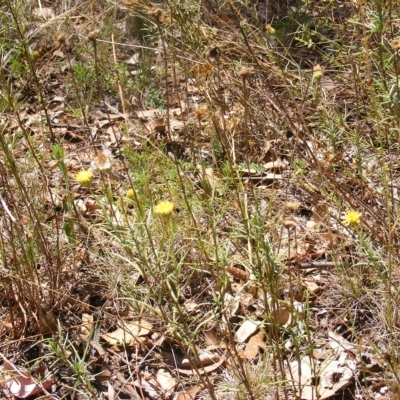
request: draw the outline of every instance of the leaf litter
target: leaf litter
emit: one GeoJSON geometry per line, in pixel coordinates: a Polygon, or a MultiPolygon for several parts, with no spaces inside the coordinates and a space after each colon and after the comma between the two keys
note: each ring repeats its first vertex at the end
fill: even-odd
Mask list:
{"type": "MultiPolygon", "coordinates": [[[[138,366],[150,354],[161,349],[163,341],[153,341],[153,336],[160,327],[143,319],[139,321],[118,321],[117,325],[107,322],[113,310],[109,310],[100,338],[103,344],[94,345],[102,361],[110,367],[102,370],[102,380],[107,381],[108,398],[116,398],[119,388],[109,381],[116,380],[132,394],[145,392],[149,398],[172,397],[180,400],[194,398],[203,387],[196,385],[190,386],[183,390],[178,389],[175,374],[190,377],[216,374],[224,368],[231,348],[243,349],[244,357],[251,362],[261,358],[265,351],[268,332],[264,319],[275,322],[282,330],[292,326],[301,331],[305,299],[318,304],[330,279],[329,272],[320,272],[322,264],[329,267],[335,247],[351,248],[352,238],[342,230],[326,203],[314,198],[315,188],[306,182],[300,188],[286,185],[287,172],[292,166],[277,142],[265,144],[265,154],[260,154],[254,166],[242,166],[237,170],[239,178],[249,194],[249,204],[254,207],[255,200],[250,193],[261,195],[285,205],[284,233],[279,235],[280,256],[284,257],[282,278],[285,287],[279,294],[252,288],[253,277],[246,268],[224,267],[230,275],[229,282],[237,284],[232,291],[220,292],[226,307],[219,326],[212,327],[223,331],[218,335],[212,330],[205,331],[204,335],[214,346],[219,345],[227,327],[234,330],[234,340],[225,345],[222,351],[203,349],[200,343],[195,355],[168,364],[167,359],[159,359],[159,365],[167,364],[172,373],[156,364],[149,375],[141,371],[136,381],[114,373],[125,364],[116,354],[126,350],[138,366]],[[261,297],[269,299],[264,303],[263,318],[256,314],[257,302],[261,297]],[[280,196],[283,191],[293,194],[291,201],[287,203],[288,195],[280,196]],[[289,301],[280,302],[279,295],[289,301]],[[326,227],[330,225],[337,227],[333,230],[326,227]]],[[[140,133],[148,139],[150,132],[156,145],[168,143],[166,119],[156,108],[137,110],[133,113],[143,122],[129,122],[130,114],[110,113],[107,107],[90,111],[90,135],[79,119],[66,114],[68,96],[48,96],[50,114],[54,124],[54,131],[69,150],[67,158],[69,172],[87,166],[94,157],[89,145],[96,143],[98,158],[100,145],[118,149],[125,137],[120,123],[128,121],[128,132],[136,131],[141,127],[140,133]],[[163,137],[157,144],[158,133],[163,137]]],[[[295,394],[303,399],[332,397],[354,383],[364,353],[359,352],[357,346],[331,331],[324,342],[332,351],[323,351],[318,360],[305,353],[293,361],[293,355],[288,354],[287,368],[295,394]],[[353,352],[355,359],[348,355],[353,352]]],[[[199,95],[215,96],[212,90],[205,91],[200,81],[215,74],[216,64],[207,62],[192,71],[197,79],[187,79],[185,90],[194,98],[187,110],[180,107],[171,111],[169,124],[175,135],[173,139],[184,147],[189,154],[190,140],[182,135],[184,125],[197,123],[196,108],[199,95]],[[182,115],[189,111],[187,118],[182,115]]],[[[232,106],[232,113],[225,113],[213,121],[219,129],[225,129],[232,139],[231,150],[235,161],[243,160],[243,149],[238,150],[235,137],[239,137],[244,123],[244,108],[237,103],[232,106]]],[[[223,196],[224,182],[215,162],[209,167],[201,164],[194,173],[200,181],[203,191],[209,196],[223,196]]],[[[17,398],[40,391],[42,386],[29,374],[6,361],[4,365],[16,374],[7,387],[17,398]]],[[[34,107],[26,107],[22,119],[39,148],[43,137],[43,113],[34,107]]],[[[91,193],[81,191],[73,194],[86,200],[85,204],[75,203],[89,221],[90,215],[101,209],[91,193]]],[[[95,326],[92,314],[83,313],[76,339],[87,342],[92,334],[95,326]]],[[[93,264],[88,261],[93,254],[81,258],[82,270],[75,275],[76,282],[88,279],[93,264]]],[[[128,220],[122,216],[117,208],[109,207],[108,216],[114,219],[115,225],[122,229],[128,225],[128,220]]],[[[50,177],[50,183],[60,199],[64,199],[61,176],[55,172],[50,177]]],[[[56,16],[51,8],[38,8],[32,14],[39,19],[50,20],[56,16]]],[[[188,314],[201,314],[203,304],[195,299],[185,302],[188,314]]],[[[82,299],[94,302],[99,288],[87,288],[79,291],[82,299]]],[[[230,256],[246,247],[250,254],[257,243],[242,243],[232,245],[230,256]]],[[[317,141],[310,140],[307,144],[318,157],[326,157],[317,141]]],[[[215,155],[216,149],[200,140],[197,144],[207,154],[215,155]]],[[[117,159],[112,167],[115,173],[127,174],[117,159]]],[[[210,128],[211,122],[203,117],[200,126],[203,134],[210,128]]],[[[332,91],[332,79],[323,78],[322,85],[325,90],[332,91]]],[[[18,123],[11,120],[8,129],[11,134],[18,129],[18,123]]],[[[229,213],[242,212],[241,205],[234,203],[229,213]]],[[[92,235],[105,241],[99,230],[93,229],[92,235]]],[[[65,59],[65,54],[59,50],[55,57],[65,59]]],[[[333,323],[334,315],[328,317],[328,325],[333,323]]],[[[101,174],[94,177],[99,183],[103,178],[101,174]]],[[[335,326],[339,331],[343,324],[336,322],[335,326]]],[[[348,260],[335,260],[335,265],[348,260]]],[[[380,362],[370,362],[375,368],[380,362]]],[[[197,114],[208,114],[205,109],[197,114]]],[[[54,208],[55,216],[61,213],[54,208]]],[[[27,143],[20,150],[26,151],[27,143]]],[[[218,233],[224,238],[223,229],[218,233]]],[[[76,290],[71,283],[69,290],[76,290]]],[[[17,157],[22,164],[23,157],[17,157]]],[[[140,141],[137,146],[142,149],[140,141]]]]}

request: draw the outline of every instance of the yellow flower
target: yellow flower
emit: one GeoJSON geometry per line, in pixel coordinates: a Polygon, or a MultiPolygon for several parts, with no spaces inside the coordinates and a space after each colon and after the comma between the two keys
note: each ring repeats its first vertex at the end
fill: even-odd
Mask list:
{"type": "Polygon", "coordinates": [[[174,208],[174,203],[170,201],[160,201],[155,207],[154,209],[155,213],[163,216],[167,216],[171,214],[173,212],[174,208]]]}
{"type": "Polygon", "coordinates": [[[270,24],[267,24],[265,27],[267,32],[269,33],[267,34],[274,35],[276,31],[275,30],[270,24]]]}
{"type": "Polygon", "coordinates": [[[126,194],[126,197],[130,200],[134,200],[135,198],[134,190],[132,188],[128,190],[126,194]]]}
{"type": "Polygon", "coordinates": [[[360,219],[362,214],[356,211],[348,210],[350,211],[345,212],[341,219],[342,223],[346,226],[350,226],[359,225],[360,223],[360,219]]]}
{"type": "Polygon", "coordinates": [[[76,181],[82,186],[87,187],[85,188],[90,188],[91,184],[92,184],[93,176],[92,172],[88,170],[83,170],[79,172],[78,172],[75,177],[76,181]]]}

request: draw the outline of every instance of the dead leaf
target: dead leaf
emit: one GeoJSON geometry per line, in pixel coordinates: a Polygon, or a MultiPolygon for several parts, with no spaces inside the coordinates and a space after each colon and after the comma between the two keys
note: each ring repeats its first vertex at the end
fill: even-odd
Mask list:
{"type": "Polygon", "coordinates": [[[221,356],[218,354],[212,353],[208,351],[200,351],[198,352],[198,356],[197,358],[193,357],[190,358],[190,361],[188,358],[184,358],[179,365],[181,367],[204,366],[210,364],[219,360],[221,356]]]}
{"type": "Polygon", "coordinates": [[[225,312],[223,318],[224,321],[227,322],[226,319],[229,319],[237,314],[239,309],[241,300],[240,296],[233,296],[233,295],[229,293],[225,293],[224,296],[225,312]]]}
{"type": "Polygon", "coordinates": [[[107,133],[110,137],[111,143],[115,145],[116,144],[118,144],[121,140],[122,136],[121,132],[119,128],[114,126],[110,126],[107,130],[107,133]]]}
{"type": "Polygon", "coordinates": [[[55,14],[52,8],[41,7],[33,10],[33,15],[36,17],[41,18],[45,20],[49,20],[50,19],[55,18],[55,14]]]}
{"type": "Polygon", "coordinates": [[[164,392],[170,393],[177,383],[176,379],[172,377],[172,376],[169,372],[164,369],[159,369],[161,370],[158,370],[156,379],[160,386],[164,392]]]}
{"type": "Polygon", "coordinates": [[[152,110],[138,111],[137,110],[137,114],[138,118],[146,120],[153,117],[158,114],[159,116],[159,110],[157,109],[150,109],[152,110]]]}
{"type": "Polygon", "coordinates": [[[356,366],[356,362],[353,360],[347,360],[346,362],[329,359],[322,363],[320,368],[321,372],[319,381],[321,382],[318,387],[319,397],[320,400],[327,399],[335,395],[344,389],[352,383],[356,366]]]}
{"type": "Polygon", "coordinates": [[[314,378],[314,370],[313,366],[314,360],[307,356],[305,356],[300,360],[295,360],[289,363],[289,367],[288,378],[290,377],[293,381],[293,389],[297,392],[298,398],[302,400],[306,400],[317,399],[316,387],[312,385],[314,378]]]}
{"type": "Polygon", "coordinates": [[[161,391],[158,382],[153,378],[146,378],[146,380],[143,376],[140,381],[140,383],[137,379],[134,383],[136,387],[140,390],[144,390],[150,399],[159,399],[161,394],[161,391]]]}
{"type": "Polygon", "coordinates": [[[192,386],[185,389],[185,391],[180,392],[176,393],[176,396],[174,396],[173,400],[195,400],[196,395],[203,389],[200,386],[196,385],[197,386],[192,386]]]}
{"type": "Polygon", "coordinates": [[[17,367],[10,362],[1,354],[0,354],[4,361],[4,369],[7,373],[5,379],[5,386],[4,390],[8,393],[8,397],[14,396],[18,398],[25,398],[32,395],[43,392],[45,390],[50,390],[53,383],[53,378],[51,377],[44,380],[38,381],[34,379],[31,375],[24,371],[19,370],[17,367]]]}
{"type": "Polygon", "coordinates": [[[246,342],[248,338],[254,334],[260,327],[263,323],[260,321],[251,320],[247,320],[242,323],[242,324],[238,330],[235,335],[235,338],[237,342],[242,343],[246,342]]]}
{"type": "Polygon", "coordinates": [[[180,368],[175,369],[179,372],[179,373],[186,376],[201,375],[207,374],[213,372],[219,368],[226,360],[227,355],[226,353],[220,358],[219,362],[203,368],[200,367],[196,369],[188,370],[180,368]]]}
{"type": "Polygon", "coordinates": [[[113,375],[111,371],[107,368],[103,370],[100,373],[96,374],[95,378],[98,382],[102,382],[109,381],[112,377],[113,375]]]}
{"type": "Polygon", "coordinates": [[[110,113],[106,113],[99,110],[96,110],[93,115],[99,118],[103,118],[106,119],[106,123],[109,123],[110,120],[125,119],[127,116],[124,114],[120,113],[116,114],[110,113]]]}
{"type": "Polygon", "coordinates": [[[152,325],[143,319],[141,322],[126,323],[123,328],[119,328],[113,332],[106,334],[99,335],[109,344],[113,346],[116,345],[123,345],[130,346],[134,345],[139,341],[141,341],[140,337],[148,335],[152,330],[152,325]]]}
{"type": "Polygon", "coordinates": [[[151,125],[152,129],[153,130],[157,132],[165,132],[166,128],[165,123],[165,121],[163,117],[161,117],[153,120],[151,125]]]}
{"type": "Polygon", "coordinates": [[[82,316],[82,324],[79,326],[78,331],[78,336],[80,340],[87,340],[90,335],[92,326],[93,324],[93,316],[85,313],[83,313],[82,316]]]}
{"type": "Polygon", "coordinates": [[[265,341],[264,343],[265,336],[263,332],[259,331],[258,333],[252,336],[246,346],[245,351],[244,349],[244,354],[246,358],[251,360],[255,358],[258,355],[260,348],[265,348],[265,341]]]}
{"type": "Polygon", "coordinates": [[[188,313],[192,314],[196,314],[196,313],[200,312],[200,305],[196,302],[190,301],[188,301],[184,303],[184,307],[188,313]]]}
{"type": "Polygon", "coordinates": [[[118,395],[115,392],[115,390],[109,381],[107,383],[107,389],[108,387],[107,394],[108,400],[115,400],[119,399],[118,395]]]}
{"type": "Polygon", "coordinates": [[[322,290],[321,286],[316,283],[315,281],[306,279],[303,279],[302,282],[304,286],[305,286],[312,297],[313,298],[322,290]]]}
{"type": "Polygon", "coordinates": [[[220,339],[216,332],[213,330],[208,330],[204,332],[205,339],[205,343],[208,345],[217,345],[220,343],[220,339]]]}
{"type": "Polygon", "coordinates": [[[205,192],[210,193],[214,192],[216,190],[220,189],[223,185],[220,179],[214,175],[213,169],[211,168],[205,168],[201,165],[197,165],[197,168],[202,185],[205,192]]]}
{"type": "Polygon", "coordinates": [[[53,52],[53,56],[56,57],[63,59],[65,58],[65,54],[60,50],[58,50],[60,49],[56,50],[53,52]]]}
{"type": "Polygon", "coordinates": [[[290,369],[289,376],[291,376],[299,398],[302,400],[313,400],[317,399],[324,400],[329,398],[337,394],[352,383],[357,364],[355,360],[349,359],[347,353],[343,352],[344,357],[337,361],[331,357],[326,359],[322,364],[317,367],[314,360],[308,356],[304,356],[300,361],[300,365],[297,360],[290,363],[290,369]],[[318,386],[313,385],[313,382],[319,382],[318,386]]]}
{"type": "Polygon", "coordinates": [[[264,164],[263,163],[263,168],[266,169],[278,169],[282,167],[283,165],[283,163],[280,157],[278,157],[275,161],[271,161],[264,164]]]}

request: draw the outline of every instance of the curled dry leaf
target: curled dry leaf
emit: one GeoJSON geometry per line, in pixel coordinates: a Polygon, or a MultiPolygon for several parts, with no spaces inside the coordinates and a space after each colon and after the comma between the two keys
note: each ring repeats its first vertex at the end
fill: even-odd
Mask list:
{"type": "Polygon", "coordinates": [[[225,353],[220,359],[217,363],[208,366],[203,368],[201,367],[195,369],[189,370],[179,368],[175,369],[182,375],[189,376],[198,375],[202,375],[210,373],[216,371],[225,362],[227,357],[227,353],[225,353]]]}
{"type": "Polygon", "coordinates": [[[198,357],[189,359],[188,358],[184,358],[179,365],[180,367],[184,367],[201,366],[207,365],[217,361],[221,358],[219,354],[215,354],[208,351],[199,351],[198,353],[198,357]]]}
{"type": "Polygon", "coordinates": [[[262,322],[253,320],[248,320],[243,322],[243,323],[238,330],[235,335],[235,338],[237,342],[242,343],[246,342],[248,338],[254,334],[260,327],[262,324],[262,322]]]}
{"type": "Polygon", "coordinates": [[[259,331],[258,333],[251,337],[245,348],[244,353],[245,357],[250,360],[255,358],[259,353],[260,348],[265,348],[265,341],[264,343],[265,336],[263,332],[259,331]]]}

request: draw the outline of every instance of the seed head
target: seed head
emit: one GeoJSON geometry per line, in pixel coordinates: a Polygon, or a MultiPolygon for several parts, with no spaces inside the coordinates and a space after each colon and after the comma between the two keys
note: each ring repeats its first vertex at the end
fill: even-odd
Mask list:
{"type": "Polygon", "coordinates": [[[250,67],[245,68],[241,69],[238,73],[238,75],[242,77],[246,77],[252,75],[254,71],[254,69],[250,67]]]}
{"type": "Polygon", "coordinates": [[[195,108],[194,111],[197,117],[200,118],[206,114],[207,112],[207,108],[204,106],[199,106],[195,108]]]}
{"type": "Polygon", "coordinates": [[[87,40],[90,41],[94,42],[99,37],[100,33],[100,31],[98,30],[94,30],[90,32],[87,36],[87,40]]]}
{"type": "Polygon", "coordinates": [[[97,156],[95,158],[91,163],[91,168],[94,169],[98,169],[99,171],[106,172],[110,171],[112,167],[112,161],[113,163],[111,151],[107,149],[108,150],[99,151],[97,152],[97,156]]]}
{"type": "Polygon", "coordinates": [[[163,15],[163,11],[161,9],[157,8],[153,9],[149,12],[149,14],[152,18],[153,17],[156,21],[161,22],[163,15]]]}
{"type": "Polygon", "coordinates": [[[396,50],[400,49],[400,40],[398,39],[396,39],[392,41],[391,44],[390,43],[392,49],[396,50]]]}
{"type": "Polygon", "coordinates": [[[53,38],[56,44],[61,47],[62,46],[66,44],[67,38],[66,34],[62,32],[57,32],[54,36],[53,38]]]}

